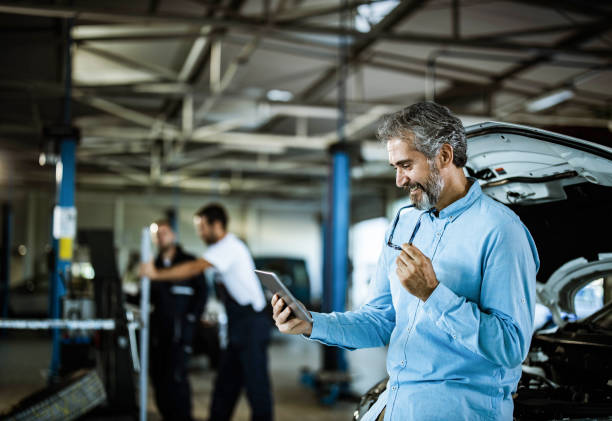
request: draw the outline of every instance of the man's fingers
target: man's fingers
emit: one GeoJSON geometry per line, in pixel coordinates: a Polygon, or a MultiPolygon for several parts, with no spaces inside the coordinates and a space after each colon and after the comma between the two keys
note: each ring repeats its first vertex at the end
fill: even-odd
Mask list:
{"type": "Polygon", "coordinates": [[[284,306],[285,306],[284,301],[281,299],[277,299],[276,303],[273,306],[273,316],[275,320],[277,320],[276,319],[282,311],[284,306]]]}
{"type": "Polygon", "coordinates": [[[296,327],[302,323],[302,319],[294,318],[289,320],[283,324],[279,326],[279,330],[283,333],[292,333],[292,332],[296,327]]]}
{"type": "Polygon", "coordinates": [[[416,262],[405,253],[403,252],[398,255],[398,256],[396,260],[396,263],[399,269],[406,270],[414,267],[416,262]]]}
{"type": "Polygon", "coordinates": [[[278,316],[275,320],[276,320],[276,322],[277,326],[285,323],[288,319],[291,314],[291,309],[290,307],[286,307],[278,316]]]}
{"type": "Polygon", "coordinates": [[[402,249],[404,253],[413,260],[419,263],[421,263],[426,256],[416,247],[411,244],[406,243],[402,244],[402,249]]]}
{"type": "Polygon", "coordinates": [[[396,262],[397,264],[401,264],[405,265],[409,264],[412,260],[405,252],[401,252],[397,257],[396,262]]]}
{"type": "Polygon", "coordinates": [[[274,294],[271,300],[271,304],[274,308],[275,303],[277,302],[279,298],[277,294],[274,294]]]}

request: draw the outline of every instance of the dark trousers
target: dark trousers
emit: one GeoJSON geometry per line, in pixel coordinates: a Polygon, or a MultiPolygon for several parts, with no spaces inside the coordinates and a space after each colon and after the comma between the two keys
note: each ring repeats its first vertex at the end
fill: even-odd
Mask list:
{"type": "Polygon", "coordinates": [[[229,341],[227,349],[222,354],[214,391],[210,414],[210,421],[230,421],[233,412],[242,389],[244,387],[252,411],[251,421],[271,421],[273,417],[272,400],[268,368],[267,348],[269,340],[270,323],[266,314],[255,312],[251,310],[251,314],[237,314],[228,307],[228,324],[229,341]]]}
{"type": "MultiPolygon", "coordinates": [[[[156,404],[164,421],[192,421],[192,411],[191,392],[187,370],[187,365],[191,350],[190,344],[185,343],[180,336],[169,334],[173,329],[163,331],[154,332],[151,342],[150,371],[154,392],[156,404]]],[[[163,329],[161,326],[156,329],[163,329]]]]}

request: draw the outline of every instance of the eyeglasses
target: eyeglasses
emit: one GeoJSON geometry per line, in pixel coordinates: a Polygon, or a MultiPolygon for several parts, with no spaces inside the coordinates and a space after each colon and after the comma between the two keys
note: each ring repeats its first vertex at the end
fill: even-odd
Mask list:
{"type": "MultiPolygon", "coordinates": [[[[410,208],[414,208],[414,205],[408,205],[399,209],[395,217],[389,237],[387,241],[387,246],[388,246],[396,250],[402,250],[402,247],[399,245],[397,245],[392,242],[393,238],[394,232],[399,221],[400,215],[403,210],[410,208]]],[[[432,208],[429,210],[421,213],[418,218],[408,242],[410,244],[412,244],[415,236],[417,232],[420,227],[421,221],[422,216],[435,210],[435,208],[432,208]]]]}

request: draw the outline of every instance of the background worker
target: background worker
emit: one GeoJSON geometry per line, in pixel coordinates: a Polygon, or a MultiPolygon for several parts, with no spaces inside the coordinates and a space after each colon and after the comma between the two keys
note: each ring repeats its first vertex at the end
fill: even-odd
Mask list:
{"type": "MultiPolygon", "coordinates": [[[[150,316],[150,371],[157,407],[164,420],[192,421],[192,405],[190,384],[187,373],[187,365],[192,349],[195,326],[204,310],[207,298],[207,289],[203,274],[199,273],[188,277],[181,278],[179,282],[168,282],[160,278],[151,283],[151,302],[153,310],[150,316]]],[[[194,260],[195,256],[185,253],[176,240],[176,235],[167,220],[160,220],[151,225],[151,230],[158,248],[158,254],[154,262],[156,268],[169,268],[181,263],[194,260]]]]}
{"type": "Polygon", "coordinates": [[[181,279],[201,273],[205,270],[217,270],[222,283],[219,287],[228,317],[228,346],[222,355],[214,389],[210,412],[210,421],[225,421],[230,420],[243,386],[251,408],[253,421],[268,421],[273,419],[272,399],[268,368],[267,346],[269,342],[270,326],[269,317],[263,312],[266,302],[261,285],[254,272],[255,267],[250,252],[244,243],[233,234],[227,231],[228,215],[224,208],[217,204],[210,204],[200,209],[194,216],[194,225],[199,236],[208,246],[202,258],[165,269],[159,269],[150,264],[144,264],[141,269],[142,273],[152,279],[181,279]]]}

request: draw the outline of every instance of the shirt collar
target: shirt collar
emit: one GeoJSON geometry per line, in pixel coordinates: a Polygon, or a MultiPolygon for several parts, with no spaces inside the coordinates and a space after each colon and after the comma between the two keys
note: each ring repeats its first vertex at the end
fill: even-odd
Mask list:
{"type": "Polygon", "coordinates": [[[472,184],[465,196],[454,202],[442,210],[439,214],[439,218],[449,218],[454,219],[466,210],[478,199],[482,196],[482,191],[480,186],[477,180],[468,176],[468,179],[472,184]]]}

